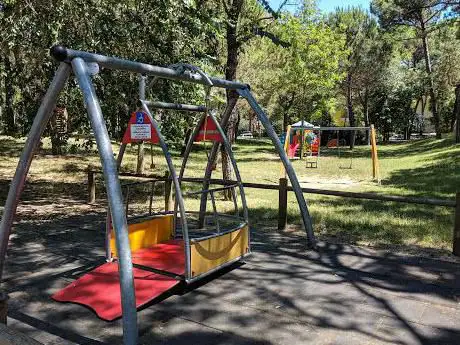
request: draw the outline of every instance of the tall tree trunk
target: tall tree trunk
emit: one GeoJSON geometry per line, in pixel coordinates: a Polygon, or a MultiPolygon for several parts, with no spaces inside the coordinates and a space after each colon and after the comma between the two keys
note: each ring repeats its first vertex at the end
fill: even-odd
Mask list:
{"type": "Polygon", "coordinates": [[[285,133],[289,124],[289,120],[288,111],[284,111],[283,116],[283,133],[285,133]]]}
{"type": "Polygon", "coordinates": [[[459,144],[460,142],[460,84],[458,84],[455,89],[455,97],[456,95],[455,102],[453,112],[453,118],[454,118],[456,122],[455,131],[455,143],[459,144]]]}
{"type": "Polygon", "coordinates": [[[236,107],[237,112],[236,121],[234,131],[234,136],[233,140],[235,143],[238,134],[239,132],[239,128],[241,119],[241,115],[239,110],[236,107]]]}
{"type": "Polygon", "coordinates": [[[420,128],[420,136],[423,136],[423,134],[425,123],[425,113],[427,98],[426,100],[425,96],[422,96],[421,99],[421,116],[422,122],[420,128]]]}
{"type": "Polygon", "coordinates": [[[436,96],[433,77],[431,60],[430,55],[428,44],[428,40],[424,20],[422,14],[420,22],[421,26],[422,42],[423,46],[426,69],[428,75],[429,85],[429,92],[431,109],[433,116],[434,123],[436,134],[436,138],[441,139],[441,125],[440,116],[438,112],[437,96],[436,96]]]}
{"type": "Polygon", "coordinates": [[[253,134],[255,130],[255,121],[254,121],[255,119],[253,111],[250,110],[248,116],[249,114],[249,132],[250,130],[253,134]]]}
{"type": "MultiPolygon", "coordinates": [[[[363,107],[364,119],[365,127],[370,127],[369,112],[369,92],[367,87],[366,86],[364,93],[364,98],[362,99],[363,103],[363,107]]],[[[369,141],[369,131],[366,131],[365,138],[365,142],[368,143],[369,141]]]]}
{"type": "MultiPolygon", "coordinates": [[[[239,48],[239,44],[237,38],[237,34],[238,22],[244,1],[245,0],[232,0],[228,5],[226,28],[227,58],[225,72],[225,78],[228,80],[235,80],[237,75],[239,48]]],[[[231,180],[232,176],[232,165],[223,145],[221,147],[223,179],[231,180]]],[[[232,144],[234,136],[237,115],[235,107],[231,111],[228,121],[224,129],[224,130],[232,144]]],[[[239,97],[238,93],[234,90],[226,90],[227,104],[235,104],[239,97]]],[[[225,195],[226,200],[231,198],[231,193],[229,189],[225,195]]]]}
{"type": "Polygon", "coordinates": [[[5,130],[5,134],[11,135],[15,134],[16,130],[15,116],[14,107],[13,102],[14,104],[14,76],[13,69],[11,65],[11,61],[7,55],[4,60],[5,72],[4,82],[5,90],[5,109],[4,118],[5,130]]]}
{"type": "MultiPolygon", "coordinates": [[[[287,128],[289,124],[289,112],[294,103],[294,102],[296,95],[295,93],[291,93],[291,98],[287,101],[287,105],[283,110],[283,132],[286,132],[287,128]]],[[[284,104],[284,101],[280,103],[284,104]]]]}
{"type": "Polygon", "coordinates": [[[352,86],[352,74],[349,72],[347,75],[347,87],[346,85],[347,91],[347,111],[349,119],[349,123],[351,127],[355,127],[355,118],[353,108],[352,86]]]}
{"type": "MultiPolygon", "coordinates": [[[[347,78],[347,111],[349,120],[349,124],[351,127],[355,127],[356,123],[355,121],[355,117],[353,109],[352,85],[352,74],[348,71],[347,78]]],[[[355,131],[352,131],[351,135],[350,136],[350,149],[354,149],[355,137],[355,131]]]]}
{"type": "Polygon", "coordinates": [[[409,121],[408,126],[408,132],[406,140],[410,140],[415,121],[416,121],[417,117],[417,110],[420,102],[420,98],[418,98],[414,107],[413,116],[413,118],[409,121]]]}

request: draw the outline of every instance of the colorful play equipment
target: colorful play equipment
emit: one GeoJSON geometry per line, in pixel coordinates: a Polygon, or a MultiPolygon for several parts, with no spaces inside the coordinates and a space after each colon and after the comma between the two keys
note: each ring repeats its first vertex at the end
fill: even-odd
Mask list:
{"type": "MultiPolygon", "coordinates": [[[[193,212],[186,210],[183,203],[177,202],[175,211],[169,210],[166,204],[164,209],[154,212],[152,208],[155,183],[162,182],[156,178],[128,184],[125,190],[125,209],[128,219],[128,233],[134,271],[134,283],[137,309],[141,307],[175,286],[184,280],[189,283],[237,261],[250,254],[250,242],[247,205],[240,175],[228,141],[214,116],[208,112],[208,107],[203,107],[204,115],[198,123],[186,151],[179,179],[180,184],[193,142],[209,141],[222,143],[229,154],[237,179],[237,183],[218,188],[209,188],[205,191],[190,193],[182,193],[183,197],[201,194],[209,195],[213,206],[212,223],[193,228],[193,212]],[[139,185],[150,185],[149,207],[146,213],[129,217],[130,190],[139,185]],[[216,207],[216,193],[225,190],[231,190],[234,204],[233,215],[218,213],[216,207]],[[239,208],[237,195],[239,190],[242,213],[239,208]],[[187,271],[191,272],[191,276],[186,276],[187,271]]],[[[115,234],[112,225],[109,211],[106,226],[106,263],[86,274],[52,296],[57,301],[83,304],[94,310],[101,319],[111,321],[122,316],[117,260],[118,256],[115,234]]],[[[127,145],[132,143],[147,142],[157,145],[160,141],[160,135],[153,123],[153,118],[147,105],[144,111],[137,111],[132,114],[122,141],[117,161],[119,169],[127,145]]]]}
{"type": "Polygon", "coordinates": [[[290,159],[296,158],[299,154],[300,149],[300,156],[304,156],[306,144],[305,135],[308,134],[304,131],[308,128],[315,128],[313,125],[305,121],[301,121],[292,125],[288,126],[286,132],[281,135],[280,138],[290,159]]]}
{"type": "Polygon", "coordinates": [[[318,166],[320,155],[321,138],[320,133],[316,134],[314,130],[307,130],[305,133],[305,147],[304,151],[306,154],[306,167],[317,168],[318,166]]]}
{"type": "MultiPolygon", "coordinates": [[[[209,109],[209,94],[214,87],[234,90],[247,101],[258,117],[279,154],[296,196],[307,235],[309,245],[314,246],[315,242],[311,220],[305,200],[293,168],[267,116],[253,97],[247,84],[210,77],[194,66],[185,64],[174,65],[167,68],[55,46],[51,50],[51,54],[60,64],[34,120],[9,190],[0,226],[0,276],[3,270],[7,247],[16,210],[34,154],[60,94],[72,71],[82,92],[97,145],[103,171],[108,200],[108,215],[106,225],[106,250],[107,262],[81,277],[53,296],[56,300],[80,303],[91,307],[106,321],[122,316],[124,344],[135,345],[138,339],[137,318],[136,310],[164,292],[182,282],[186,284],[200,279],[250,254],[250,238],[247,209],[244,191],[238,169],[228,141],[221,127],[227,123],[225,118],[220,124],[209,109]],[[188,82],[204,85],[206,92],[206,105],[202,106],[150,101],[141,96],[139,101],[141,108],[132,115],[116,161],[91,76],[98,73],[100,67],[139,74],[141,80],[148,76],[159,79],[188,82]],[[125,186],[124,199],[118,173],[127,144],[145,141],[160,146],[167,163],[171,183],[174,190],[174,207],[156,211],[150,207],[146,214],[129,217],[129,184],[125,186]],[[161,127],[152,114],[150,109],[176,110],[203,113],[188,143],[179,175],[177,174],[161,131],[161,127]],[[195,192],[184,193],[182,187],[187,162],[195,140],[213,141],[201,189],[195,192]],[[211,177],[213,163],[219,148],[222,144],[228,153],[234,169],[236,181],[223,181],[220,187],[213,187],[211,177]],[[215,204],[215,194],[224,190],[230,190],[234,196],[235,209],[233,215],[218,213],[215,204]],[[185,208],[184,198],[188,196],[198,195],[200,199],[200,210],[196,213],[185,208]],[[210,196],[213,208],[210,214],[205,209],[210,196]],[[236,203],[238,192],[240,204],[236,203]]],[[[150,183],[153,187],[157,181],[153,179],[135,183],[150,183]]]]}
{"type": "Polygon", "coordinates": [[[369,127],[326,127],[316,126],[303,120],[289,126],[286,131],[282,136],[285,143],[285,150],[291,159],[298,157],[302,159],[306,158],[306,168],[317,168],[321,154],[321,139],[325,131],[335,133],[335,137],[327,140],[326,147],[329,149],[334,149],[337,153],[338,160],[340,169],[353,169],[354,149],[357,131],[365,131],[371,147],[371,153],[374,180],[379,181],[379,176],[377,148],[375,137],[375,130],[373,124],[369,127]],[[346,131],[351,133],[348,138],[348,142],[340,133],[346,131]],[[343,152],[343,148],[350,145],[350,154],[346,155],[343,152]]]}
{"type": "Polygon", "coordinates": [[[283,133],[283,138],[288,141],[286,148],[289,158],[293,159],[299,156],[300,158],[307,157],[307,166],[316,167],[320,156],[320,136],[318,132],[319,127],[315,126],[308,122],[303,120],[291,125],[286,129],[286,133],[283,133]]]}

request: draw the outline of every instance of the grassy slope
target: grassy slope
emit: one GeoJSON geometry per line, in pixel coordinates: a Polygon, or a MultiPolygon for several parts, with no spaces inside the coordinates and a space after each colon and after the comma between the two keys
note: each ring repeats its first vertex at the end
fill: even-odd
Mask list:
{"type": "MultiPolygon", "coordinates": [[[[349,158],[338,159],[336,152],[322,152],[319,169],[307,169],[302,161],[293,161],[300,181],[306,186],[331,189],[343,189],[353,191],[370,191],[388,194],[453,198],[460,180],[459,147],[453,146],[451,139],[435,140],[430,139],[406,144],[379,146],[382,185],[372,182],[370,152],[368,147],[359,147],[355,150],[352,169],[340,169],[339,165],[349,165],[349,158]]],[[[328,197],[315,195],[307,195],[316,230],[321,236],[346,242],[377,245],[402,245],[406,247],[428,247],[449,250],[453,223],[452,209],[447,208],[328,197]]],[[[46,155],[49,151],[49,141],[45,140],[44,148],[32,165],[29,185],[26,190],[34,193],[24,195],[26,199],[54,197],[85,200],[85,170],[88,165],[99,165],[96,154],[83,152],[58,158],[46,155]]],[[[279,160],[268,141],[253,142],[249,141],[236,144],[235,151],[244,182],[276,183],[280,174],[279,160]]],[[[276,226],[277,192],[247,189],[247,197],[254,226],[276,226]]],[[[8,181],[12,176],[24,140],[0,137],[0,205],[5,200],[8,181]]],[[[193,152],[186,176],[202,176],[206,157],[203,149],[193,152]]],[[[300,220],[294,194],[289,195],[289,215],[291,224],[299,224],[300,220]]],[[[165,172],[165,164],[158,148],[154,147],[155,173],[165,172]]],[[[124,170],[135,170],[135,150],[130,148],[124,163],[124,170]]],[[[232,203],[220,201],[219,207],[230,209],[232,203]]],[[[197,199],[188,200],[189,208],[198,206],[197,199]]],[[[175,154],[174,159],[177,167],[181,159],[175,154]]],[[[215,176],[220,176],[220,171],[216,171],[215,176]]],[[[119,148],[114,144],[114,152],[119,148]]],[[[348,152],[341,152],[346,156],[348,152]]]]}

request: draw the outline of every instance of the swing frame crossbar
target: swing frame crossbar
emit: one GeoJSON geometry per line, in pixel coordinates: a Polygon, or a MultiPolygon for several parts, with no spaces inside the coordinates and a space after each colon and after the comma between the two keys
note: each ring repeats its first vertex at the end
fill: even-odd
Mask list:
{"type": "MultiPolygon", "coordinates": [[[[125,147],[120,147],[120,154],[115,161],[110,139],[97,95],[88,68],[88,63],[96,63],[99,67],[137,73],[142,75],[177,81],[181,81],[221,88],[236,90],[240,96],[246,99],[262,124],[273,143],[287,172],[297,199],[308,239],[307,246],[315,247],[315,239],[311,220],[304,196],[292,165],[285,152],[268,117],[259,105],[250,91],[249,85],[243,83],[216,78],[192,71],[178,70],[71,49],[60,46],[55,46],[50,49],[51,54],[60,64],[36,114],[8,193],[0,226],[0,280],[3,271],[11,230],[19,201],[34,154],[55,107],[59,96],[73,71],[81,91],[96,141],[103,171],[109,207],[112,211],[109,217],[115,233],[120,281],[123,334],[123,342],[127,345],[137,345],[138,333],[132,259],[128,233],[127,217],[118,174],[118,169],[125,147]]],[[[160,138],[160,145],[165,155],[171,175],[180,212],[184,212],[180,183],[164,140],[160,132],[158,123],[153,119],[145,99],[142,104],[160,138]]],[[[184,161],[180,173],[181,177],[185,166],[184,161]]],[[[185,214],[181,214],[181,219],[185,220],[185,214]]],[[[223,143],[228,146],[229,142],[223,143]]]]}
{"type": "MultiPolygon", "coordinates": [[[[150,108],[155,109],[172,110],[190,112],[197,112],[206,113],[208,110],[206,106],[202,105],[193,105],[187,104],[173,103],[154,101],[144,101],[145,104],[150,108]]],[[[142,106],[142,102],[139,102],[140,106],[142,106]]]]}

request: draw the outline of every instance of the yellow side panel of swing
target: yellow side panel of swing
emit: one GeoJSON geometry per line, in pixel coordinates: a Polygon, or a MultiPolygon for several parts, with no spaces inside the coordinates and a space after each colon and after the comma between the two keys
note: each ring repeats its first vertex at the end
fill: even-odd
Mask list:
{"type": "Polygon", "coordinates": [[[249,252],[249,232],[248,225],[238,230],[219,236],[197,242],[191,243],[191,263],[192,277],[194,277],[207,272],[226,263],[241,257],[249,252]]]}
{"type": "MultiPolygon", "coordinates": [[[[141,222],[128,225],[128,233],[130,244],[131,252],[144,248],[150,247],[154,245],[171,239],[173,231],[173,215],[163,215],[141,222]]],[[[112,228],[111,234],[110,245],[112,256],[117,257],[115,234],[112,228]]]]}

